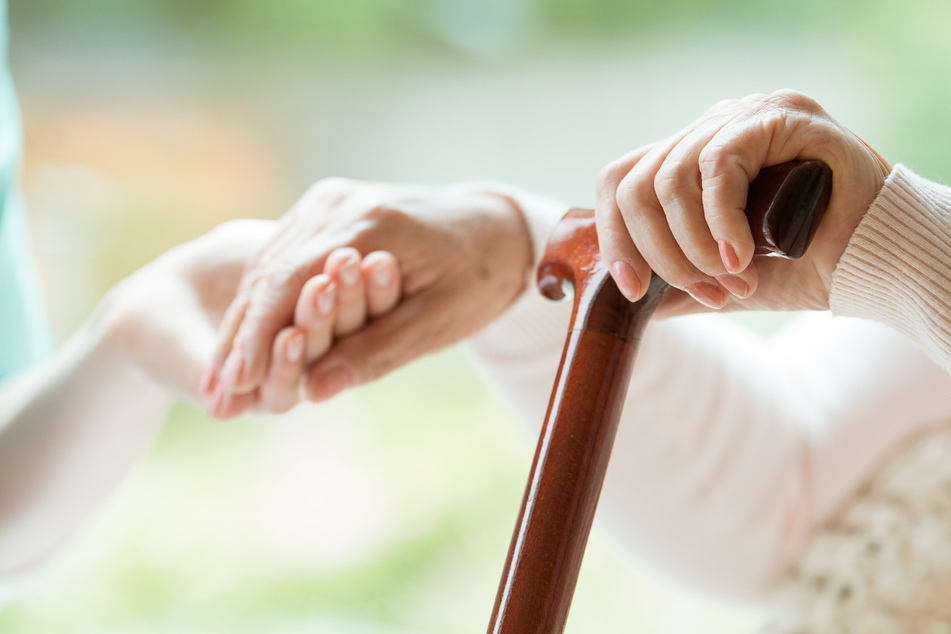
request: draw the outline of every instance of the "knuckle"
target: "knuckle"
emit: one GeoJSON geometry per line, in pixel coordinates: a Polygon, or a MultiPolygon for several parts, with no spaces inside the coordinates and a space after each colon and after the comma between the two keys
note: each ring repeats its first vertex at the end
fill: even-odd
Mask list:
{"type": "Polygon", "coordinates": [[[399,207],[398,203],[386,202],[381,201],[370,204],[364,213],[364,217],[376,224],[383,226],[390,226],[405,221],[409,215],[407,212],[399,207]]]}
{"type": "Polygon", "coordinates": [[[772,93],[764,99],[764,103],[770,106],[784,110],[801,111],[809,113],[815,113],[821,110],[821,109],[816,101],[803,93],[789,89],[782,89],[772,93]]]}
{"type": "Polygon", "coordinates": [[[626,218],[635,217],[648,208],[655,206],[651,203],[656,203],[656,194],[653,188],[653,183],[641,178],[633,178],[628,175],[619,184],[615,196],[618,206],[626,218]]]}
{"type": "Polygon", "coordinates": [[[728,159],[722,147],[711,145],[707,145],[700,153],[698,159],[698,164],[701,180],[701,187],[705,190],[712,186],[716,186],[724,172],[724,167],[728,159]]]}
{"type": "Polygon", "coordinates": [[[691,166],[686,163],[675,163],[671,164],[665,163],[658,171],[653,180],[653,185],[658,201],[664,206],[683,198],[692,190],[691,166]]]}
{"type": "Polygon", "coordinates": [[[618,160],[610,163],[603,168],[599,173],[596,179],[596,190],[601,191],[613,187],[623,178],[621,162],[618,160]]]}
{"type": "Polygon", "coordinates": [[[406,209],[398,202],[375,202],[367,207],[361,220],[353,223],[352,246],[364,251],[380,248],[379,239],[382,235],[388,240],[383,244],[393,243],[396,236],[408,231],[415,236],[422,223],[425,231],[425,225],[410,211],[406,209]]]}

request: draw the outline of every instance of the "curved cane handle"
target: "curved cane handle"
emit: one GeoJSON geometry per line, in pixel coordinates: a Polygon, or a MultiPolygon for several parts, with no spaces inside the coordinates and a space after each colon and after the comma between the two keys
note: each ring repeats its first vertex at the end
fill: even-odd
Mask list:
{"type": "MultiPolygon", "coordinates": [[[[822,161],[796,160],[763,169],[749,187],[746,211],[755,244],[755,255],[796,259],[802,256],[815,233],[831,196],[832,178],[831,169],[822,161]]],[[[561,300],[566,294],[566,285],[574,288],[575,310],[595,304],[594,298],[601,292],[610,292],[603,289],[604,283],[610,277],[601,260],[592,210],[571,209],[555,228],[539,266],[537,276],[538,286],[543,295],[554,300],[561,300]]],[[[593,316],[575,314],[571,328],[600,328],[591,322],[593,316]]],[[[627,338],[630,333],[606,332],[627,338]]]]}
{"type": "MultiPolygon", "coordinates": [[[[646,295],[635,304],[624,299],[600,258],[592,210],[570,210],[556,228],[538,270],[538,285],[545,297],[562,299],[568,285],[574,288],[574,306],[570,329],[507,559],[488,631],[492,634],[560,634],[563,630],[610,455],[640,335],[669,286],[654,275],[646,295]]],[[[795,258],[802,256],[817,228],[831,195],[832,171],[820,161],[795,161],[764,169],[749,187],[747,210],[758,254],[795,258]]]]}

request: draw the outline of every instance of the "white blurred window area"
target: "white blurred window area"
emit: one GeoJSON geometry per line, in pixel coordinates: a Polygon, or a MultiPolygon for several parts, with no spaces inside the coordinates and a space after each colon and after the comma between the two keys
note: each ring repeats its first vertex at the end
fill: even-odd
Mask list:
{"type": "MultiPolygon", "coordinates": [[[[951,112],[949,3],[933,0],[896,5],[879,0],[862,3],[671,0],[270,0],[9,0],[12,69],[20,98],[25,134],[21,182],[52,325],[62,340],[111,285],[163,251],[233,217],[277,217],[315,180],[329,176],[437,184],[478,178],[510,182],[581,207],[593,204],[594,178],[604,164],[634,148],[672,134],[718,100],[789,87],[808,93],[887,157],[927,176],[951,173],[947,112],[951,112]]],[[[283,418],[215,425],[193,408],[176,406],[158,443],[110,504],[28,595],[0,614],[0,632],[273,633],[472,633],[486,627],[533,448],[459,351],[449,351],[319,408],[300,409],[283,418]]],[[[709,603],[640,570],[636,561],[623,561],[596,535],[589,547],[568,627],[568,632],[739,633],[756,628],[757,610],[709,603]]],[[[765,317],[751,317],[751,328],[773,328],[765,317]]]]}

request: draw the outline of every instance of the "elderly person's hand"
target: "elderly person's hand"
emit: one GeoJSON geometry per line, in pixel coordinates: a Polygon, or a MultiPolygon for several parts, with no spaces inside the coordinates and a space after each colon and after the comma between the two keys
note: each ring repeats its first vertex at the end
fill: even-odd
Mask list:
{"type": "Polygon", "coordinates": [[[832,274],[854,230],[883,185],[891,166],[858,137],[827,114],[816,102],[804,95],[789,90],[716,104],[699,119],[670,138],[636,150],[605,167],[597,182],[596,217],[601,253],[621,291],[633,302],[645,293],[652,270],[682,293],[672,294],[660,312],[666,314],[703,310],[686,295],[711,308],[792,309],[827,309],[832,274]],[[768,258],[753,263],[754,242],[744,213],[748,186],[761,168],[795,159],[820,159],[829,165],[834,175],[831,203],[811,246],[802,259],[792,262],[768,258]]]}
{"type": "MultiPolygon", "coordinates": [[[[348,387],[373,380],[416,358],[454,343],[486,325],[510,305],[524,288],[532,259],[531,242],[523,219],[512,199],[483,189],[459,187],[435,188],[328,179],[315,184],[282,220],[278,231],[247,268],[236,297],[225,318],[205,389],[220,390],[239,399],[261,387],[274,354],[272,343],[278,333],[295,322],[295,310],[300,316],[299,297],[308,293],[308,280],[324,269],[332,252],[349,246],[364,254],[383,249],[395,256],[402,278],[402,298],[391,314],[364,325],[359,317],[342,334],[362,326],[358,336],[342,337],[331,350],[307,371],[306,392],[311,400],[323,400],[348,387]]],[[[339,292],[351,292],[341,268],[335,279],[339,292]]]]}
{"type": "Polygon", "coordinates": [[[243,269],[248,260],[277,234],[276,222],[246,220],[225,223],[202,237],[173,249],[116,285],[97,310],[109,344],[133,367],[178,397],[207,406],[214,417],[227,418],[243,412],[283,413],[300,401],[299,382],[306,362],[317,360],[332,344],[334,335],[356,327],[368,310],[363,300],[369,298],[371,314],[378,315],[389,311],[398,299],[399,279],[395,261],[387,254],[374,254],[363,259],[351,249],[334,251],[328,262],[328,269],[309,282],[301,295],[298,322],[277,332],[270,349],[270,362],[257,389],[226,399],[221,392],[201,391],[200,376],[210,361],[222,316],[235,295],[243,269]],[[361,289],[359,297],[336,291],[328,276],[354,264],[361,289]],[[388,278],[363,295],[361,269],[388,278]]]}

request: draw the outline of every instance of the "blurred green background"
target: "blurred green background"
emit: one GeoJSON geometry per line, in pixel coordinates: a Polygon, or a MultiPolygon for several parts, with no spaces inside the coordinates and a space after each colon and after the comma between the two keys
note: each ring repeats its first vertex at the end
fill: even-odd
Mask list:
{"type": "MultiPolygon", "coordinates": [[[[22,102],[26,139],[22,181],[53,327],[61,340],[77,326],[108,287],[167,248],[232,217],[277,217],[314,180],[328,176],[439,183],[465,179],[503,179],[578,205],[591,205],[594,176],[604,164],[629,150],[672,133],[720,99],[790,87],[810,94],[889,159],[940,181],[950,175],[951,3],[866,1],[634,0],[10,0],[12,66],[22,102]]],[[[189,632],[475,633],[486,625],[533,447],[458,349],[427,360],[320,408],[302,408],[283,418],[213,425],[198,410],[176,406],[155,447],[112,501],[25,597],[0,615],[0,632],[189,632]]],[[[712,604],[619,558],[596,536],[587,555],[569,625],[569,632],[744,632],[754,627],[761,615],[747,607],[712,604]]],[[[743,323],[767,332],[783,319],[746,316],[743,323]]]]}

